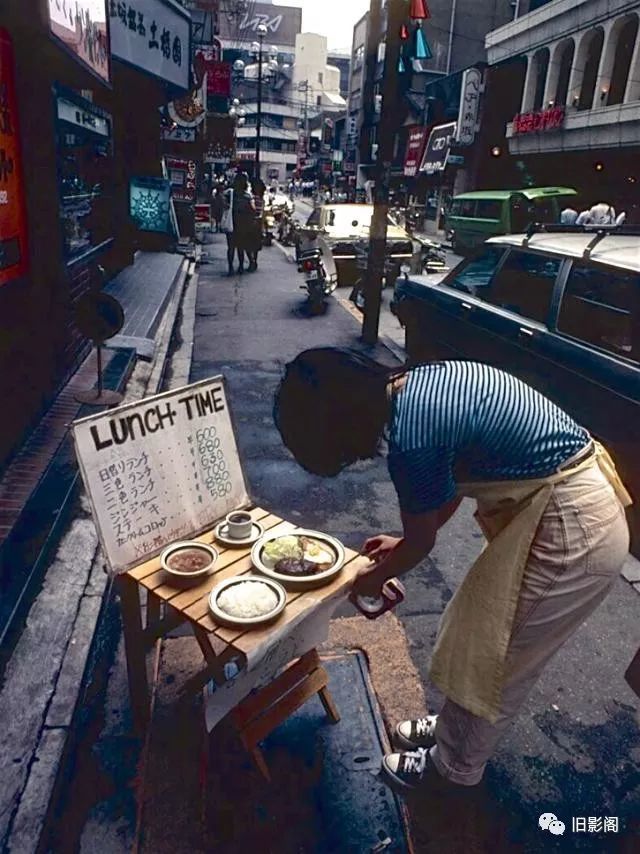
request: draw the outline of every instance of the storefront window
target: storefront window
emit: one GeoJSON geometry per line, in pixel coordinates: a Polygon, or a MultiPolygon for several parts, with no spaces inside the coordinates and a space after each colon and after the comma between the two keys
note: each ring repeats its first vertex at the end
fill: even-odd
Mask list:
{"type": "Polygon", "coordinates": [[[56,96],[57,134],[57,150],[60,202],[60,215],[63,231],[64,257],[68,263],[94,248],[99,247],[112,237],[111,228],[111,186],[113,170],[111,118],[97,107],[71,93],[56,96]]]}

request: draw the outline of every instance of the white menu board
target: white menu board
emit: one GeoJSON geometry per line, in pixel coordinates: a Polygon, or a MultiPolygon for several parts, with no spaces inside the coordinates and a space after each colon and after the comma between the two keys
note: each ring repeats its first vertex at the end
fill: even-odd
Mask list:
{"type": "Polygon", "coordinates": [[[250,501],[239,456],[223,376],[216,377],[125,405],[73,422],[72,430],[82,477],[91,502],[98,534],[112,573],[121,573],[160,553],[165,546],[177,540],[190,538],[211,527],[233,509],[249,506],[250,501]]]}

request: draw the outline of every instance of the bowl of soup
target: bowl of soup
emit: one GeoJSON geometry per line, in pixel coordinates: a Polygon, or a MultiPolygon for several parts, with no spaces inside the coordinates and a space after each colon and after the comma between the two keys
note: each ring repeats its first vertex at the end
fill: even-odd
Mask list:
{"type": "Polygon", "coordinates": [[[160,557],[161,567],[174,578],[184,581],[199,579],[213,571],[218,555],[217,550],[210,545],[194,541],[182,541],[171,544],[163,551],[160,557]]]}

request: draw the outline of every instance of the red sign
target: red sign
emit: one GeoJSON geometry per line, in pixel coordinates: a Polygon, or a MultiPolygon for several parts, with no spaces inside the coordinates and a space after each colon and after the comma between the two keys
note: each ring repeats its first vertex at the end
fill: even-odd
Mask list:
{"type": "Polygon", "coordinates": [[[544,111],[527,113],[516,115],[513,120],[513,130],[514,134],[520,134],[558,129],[563,125],[566,114],[564,107],[555,107],[544,111]]]}
{"type": "Polygon", "coordinates": [[[408,177],[415,177],[419,169],[422,159],[427,133],[427,127],[415,126],[410,129],[408,139],[404,168],[404,175],[408,177]]]}
{"type": "Polygon", "coordinates": [[[229,97],[231,93],[231,64],[220,60],[220,51],[211,45],[199,48],[195,55],[194,64],[199,81],[206,72],[207,76],[207,94],[220,97],[229,97]]]}
{"type": "Polygon", "coordinates": [[[231,93],[231,64],[224,62],[207,62],[207,94],[222,97],[229,97],[231,93]]]}
{"type": "Polygon", "coordinates": [[[195,222],[206,223],[210,223],[211,219],[211,209],[209,204],[195,204],[195,222]]]}
{"type": "Polygon", "coordinates": [[[0,285],[25,274],[28,266],[26,212],[22,171],[14,65],[12,42],[7,31],[0,27],[0,285]]]}

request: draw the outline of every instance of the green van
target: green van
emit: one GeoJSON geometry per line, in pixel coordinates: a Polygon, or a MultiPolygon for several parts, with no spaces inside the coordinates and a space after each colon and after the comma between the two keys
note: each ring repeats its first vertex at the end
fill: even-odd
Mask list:
{"type": "Polygon", "coordinates": [[[514,190],[492,190],[468,192],[454,197],[446,219],[446,230],[452,244],[453,251],[459,254],[466,254],[477,247],[490,237],[504,234],[525,232],[531,222],[559,223],[561,210],[565,207],[569,197],[577,195],[576,189],[564,187],[542,187],[514,190]]]}

